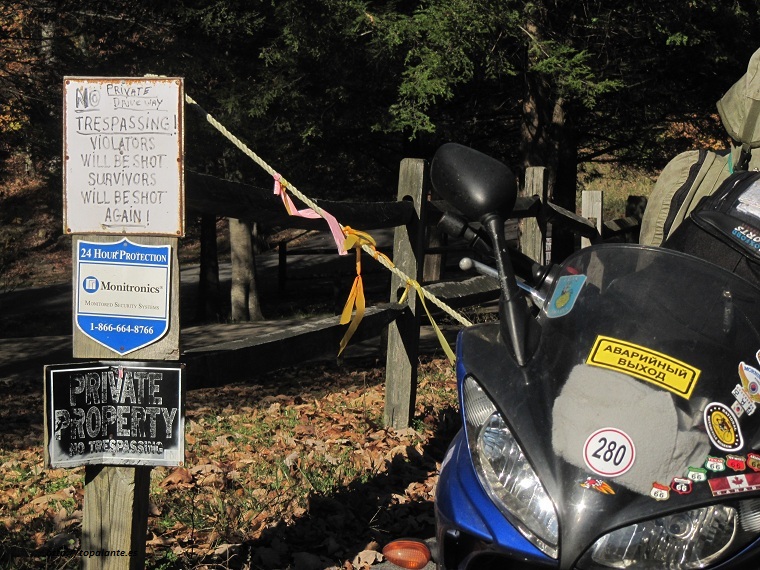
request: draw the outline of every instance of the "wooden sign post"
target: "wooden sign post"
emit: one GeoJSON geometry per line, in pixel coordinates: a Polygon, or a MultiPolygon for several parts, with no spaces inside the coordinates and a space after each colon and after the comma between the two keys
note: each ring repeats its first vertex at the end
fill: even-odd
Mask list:
{"type": "Polygon", "coordinates": [[[164,435],[184,441],[181,371],[177,377],[176,406],[164,406],[166,378],[173,366],[154,362],[178,360],[180,352],[178,238],[183,236],[185,220],[183,118],[184,95],[182,78],[138,78],[64,77],[64,231],[73,238],[73,357],[89,359],[106,359],[110,362],[88,363],[88,373],[72,368],[46,367],[46,464],[51,465],[87,465],[81,547],[83,568],[142,568],[144,564],[150,470],[152,465],[181,465],[185,446],[179,445],[167,459],[164,435]],[[56,455],[62,440],[68,438],[68,461],[56,455]],[[60,390],[68,390],[70,410],[54,397],[60,390]],[[132,370],[139,360],[142,369],[132,370]]]}
{"type": "Polygon", "coordinates": [[[122,361],[91,362],[45,366],[45,464],[53,468],[86,465],[85,497],[81,548],[84,566],[100,568],[142,568],[144,564],[150,466],[182,464],[184,456],[184,419],[183,408],[184,366],[176,363],[122,361]]]}

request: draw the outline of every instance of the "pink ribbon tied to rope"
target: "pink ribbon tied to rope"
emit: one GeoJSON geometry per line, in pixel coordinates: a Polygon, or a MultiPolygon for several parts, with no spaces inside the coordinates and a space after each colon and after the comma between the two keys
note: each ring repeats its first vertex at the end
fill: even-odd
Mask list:
{"type": "Polygon", "coordinates": [[[322,214],[317,213],[311,208],[307,208],[298,210],[285,189],[286,183],[281,182],[282,176],[276,172],[274,175],[274,195],[280,196],[289,215],[311,219],[323,218],[327,222],[340,255],[347,255],[344,245],[345,236],[336,218],[322,209],[322,214]]]}

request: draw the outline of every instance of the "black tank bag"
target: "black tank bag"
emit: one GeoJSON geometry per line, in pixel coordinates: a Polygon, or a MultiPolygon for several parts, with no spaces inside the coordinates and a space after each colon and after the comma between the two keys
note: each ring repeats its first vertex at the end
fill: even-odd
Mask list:
{"type": "Polygon", "coordinates": [[[735,173],[725,180],[715,193],[702,199],[686,220],[672,234],[662,246],[694,255],[720,266],[755,283],[760,282],[760,171],[744,171],[735,173]]]}

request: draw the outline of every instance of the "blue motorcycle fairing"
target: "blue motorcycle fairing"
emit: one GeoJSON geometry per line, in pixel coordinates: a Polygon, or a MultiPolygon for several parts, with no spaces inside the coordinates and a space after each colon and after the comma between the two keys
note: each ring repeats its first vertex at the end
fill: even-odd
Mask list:
{"type": "Polygon", "coordinates": [[[436,492],[436,515],[440,542],[442,533],[451,528],[468,534],[489,543],[489,550],[498,553],[502,553],[509,558],[525,560],[536,565],[554,567],[556,563],[530,543],[518,530],[507,521],[482,488],[473,467],[463,430],[459,431],[453,442],[442,465],[436,492]]]}
{"type": "MultiPolygon", "coordinates": [[[[601,536],[634,523],[713,504],[757,497],[760,493],[749,488],[731,497],[711,493],[713,480],[726,478],[727,473],[710,473],[687,494],[671,493],[668,501],[655,501],[649,494],[655,480],[669,485],[674,477],[684,477],[688,466],[700,467],[709,455],[722,455],[706,434],[704,412],[711,401],[728,406],[734,399],[732,391],[739,381],[738,364],[760,361],[760,308],[757,288],[729,273],[682,254],[649,248],[605,245],[587,249],[569,259],[562,275],[587,277],[571,311],[553,316],[538,314],[543,338],[531,362],[522,368],[511,359],[497,323],[478,324],[463,331],[458,341],[458,378],[471,374],[493,401],[557,509],[560,535],[560,559],[552,566],[566,570],[573,569],[585,551],[601,536]],[[584,464],[583,443],[595,430],[609,426],[625,432],[640,446],[631,470],[608,480],[616,493],[604,495],[581,484],[597,474],[584,464]],[[680,394],[654,383],[646,376],[625,373],[635,368],[632,359],[665,369],[660,357],[683,363],[702,372],[690,391],[680,394]],[[597,365],[592,352],[600,340],[610,340],[619,370],[597,365]],[[636,407],[619,399],[634,392],[647,398],[647,404],[636,407]],[[670,450],[681,437],[691,445],[676,448],[689,451],[677,460],[670,450]],[[678,286],[687,281],[689,289],[678,286]]],[[[508,522],[481,487],[464,437],[457,440],[458,450],[446,464],[446,478],[439,481],[440,521],[464,532],[470,526],[482,534],[484,527],[494,544],[513,549],[524,541],[513,526],[499,534],[508,522]],[[467,509],[450,505],[461,501],[468,505],[467,509]],[[480,509],[476,516],[466,516],[473,509],[480,509]]],[[[738,423],[747,445],[742,451],[760,453],[760,416],[745,414],[738,423]]],[[[757,563],[760,553],[751,554],[743,544],[716,568],[733,567],[743,555],[757,563]]],[[[561,295],[550,295],[551,303],[566,304],[561,295]]]]}

